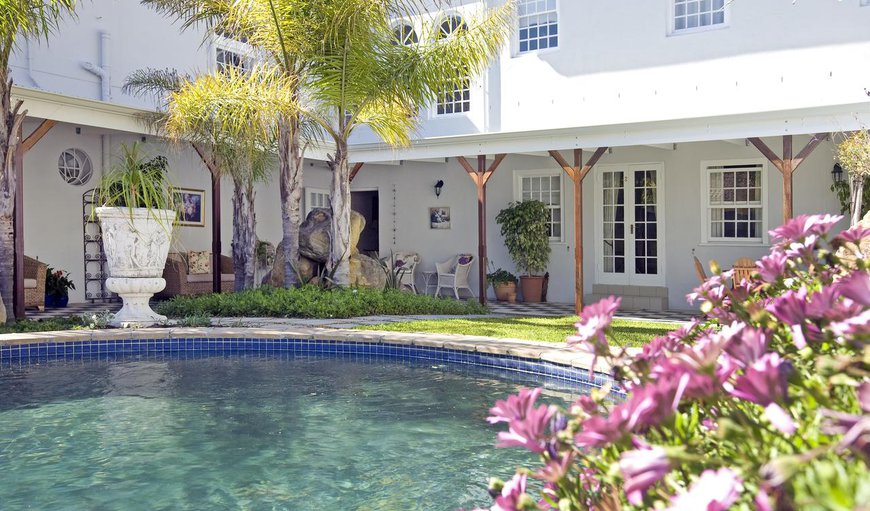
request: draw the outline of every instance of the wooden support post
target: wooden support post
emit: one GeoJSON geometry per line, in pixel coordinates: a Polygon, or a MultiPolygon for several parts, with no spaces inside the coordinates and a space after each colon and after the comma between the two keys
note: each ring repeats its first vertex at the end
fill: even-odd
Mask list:
{"type": "Polygon", "coordinates": [[[477,169],[471,166],[467,159],[461,156],[456,158],[475,184],[477,189],[478,209],[478,227],[479,245],[478,249],[479,273],[479,299],[481,304],[486,304],[486,276],[487,264],[486,225],[486,184],[492,175],[506,156],[506,154],[498,154],[490,167],[486,169],[486,155],[478,155],[477,169]]]}
{"type": "MultiPolygon", "coordinates": [[[[24,242],[23,171],[24,148],[22,143],[18,143],[13,154],[13,171],[16,179],[13,218],[14,259],[13,266],[13,310],[15,318],[19,320],[25,318],[24,268],[24,242]]],[[[22,133],[20,129],[16,136],[22,141],[22,133]]]]}
{"type": "Polygon", "coordinates": [[[212,157],[208,156],[204,147],[198,143],[192,142],[191,145],[197,153],[211,175],[212,197],[212,206],[211,210],[212,224],[212,256],[213,266],[212,271],[213,277],[212,284],[214,293],[218,293],[222,292],[221,269],[222,236],[221,213],[221,189],[220,182],[221,174],[219,166],[216,160],[212,157]]]}
{"type": "Polygon", "coordinates": [[[212,206],[211,210],[212,222],[212,258],[214,262],[212,270],[213,278],[213,293],[220,293],[222,289],[221,253],[222,251],[221,218],[221,186],[220,177],[217,173],[211,172],[212,198],[212,206]]]}
{"type": "Polygon", "coordinates": [[[755,137],[746,139],[753,144],[780,172],[783,179],[783,223],[793,218],[793,176],[796,170],[821,142],[827,139],[830,134],[817,132],[796,156],[793,156],[793,144],[792,135],[783,135],[783,154],[782,159],[759,138],[755,137]]]}
{"type": "Polygon", "coordinates": [[[574,164],[570,166],[559,151],[552,150],[548,152],[572,180],[574,192],[574,223],[575,287],[575,313],[579,316],[583,307],[584,280],[583,267],[583,214],[582,209],[583,181],[594,166],[607,151],[607,147],[599,147],[595,152],[586,165],[582,165],[582,149],[574,149],[574,164]]]}
{"type": "Polygon", "coordinates": [[[350,171],[349,177],[349,181],[351,181],[352,182],[355,177],[359,171],[360,171],[364,164],[364,162],[358,162],[353,165],[353,166],[350,171]]]}

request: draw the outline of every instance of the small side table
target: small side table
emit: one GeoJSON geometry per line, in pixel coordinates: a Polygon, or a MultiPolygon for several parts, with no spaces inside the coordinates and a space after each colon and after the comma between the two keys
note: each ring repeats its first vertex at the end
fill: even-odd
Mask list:
{"type": "Polygon", "coordinates": [[[434,288],[432,293],[437,292],[437,271],[432,270],[428,271],[423,271],[424,287],[424,294],[429,294],[429,289],[434,288]]]}

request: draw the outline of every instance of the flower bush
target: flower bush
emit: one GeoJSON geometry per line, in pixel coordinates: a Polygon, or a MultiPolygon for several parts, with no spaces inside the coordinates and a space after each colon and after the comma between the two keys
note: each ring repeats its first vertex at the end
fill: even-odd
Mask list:
{"type": "Polygon", "coordinates": [[[758,263],[753,277],[732,284],[732,271],[718,272],[690,295],[690,301],[699,301],[706,318],[649,343],[640,352],[616,351],[607,344],[608,327],[620,300],[614,297],[585,308],[569,345],[608,362],[625,397],[614,399],[607,388],[582,396],[567,409],[536,403],[541,390],[526,390],[497,403],[490,411],[489,423],[507,425],[508,430],[498,433],[498,446],[524,448],[540,455],[540,467],[520,469],[509,482],[491,481],[492,510],[667,509],[678,510],[773,509],[866,509],[870,498],[870,260],[860,253],[855,263],[841,264],[837,253],[858,251],[856,243],[870,235],[870,229],[855,227],[831,238],[828,233],[841,216],[801,216],[772,231],[774,247],[758,263]],[[542,489],[532,492],[529,477],[541,481],[542,489]]]}
{"type": "Polygon", "coordinates": [[[50,296],[63,297],[67,296],[70,289],[76,289],[73,281],[69,278],[70,274],[68,271],[62,270],[56,270],[49,266],[46,271],[46,281],[45,294],[50,296]]]}

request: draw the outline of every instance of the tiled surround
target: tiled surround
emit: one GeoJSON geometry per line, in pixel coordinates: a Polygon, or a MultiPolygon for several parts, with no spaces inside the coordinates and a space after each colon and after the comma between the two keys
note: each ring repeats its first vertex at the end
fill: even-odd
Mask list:
{"type": "Polygon", "coordinates": [[[248,354],[266,355],[291,354],[295,356],[368,357],[467,365],[500,370],[585,385],[599,386],[610,381],[607,367],[600,363],[596,365],[596,373],[591,376],[588,370],[591,359],[586,355],[567,350],[564,346],[515,340],[449,335],[405,334],[310,328],[302,328],[291,331],[272,331],[255,329],[197,328],[174,329],[112,330],[0,335],[0,368],[67,358],[107,358],[130,355],[165,356],[248,354]]]}

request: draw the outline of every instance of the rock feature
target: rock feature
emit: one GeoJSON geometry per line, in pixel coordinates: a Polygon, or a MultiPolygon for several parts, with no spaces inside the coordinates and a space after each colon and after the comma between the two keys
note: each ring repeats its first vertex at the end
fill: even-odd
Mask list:
{"type": "MultiPolygon", "coordinates": [[[[300,256],[297,266],[297,270],[304,281],[315,279],[319,274],[320,268],[328,262],[330,255],[330,244],[331,210],[324,208],[316,208],[310,212],[300,227],[300,256]]],[[[352,286],[383,289],[386,284],[386,275],[378,260],[359,253],[357,245],[366,223],[364,215],[352,210],[350,223],[351,239],[350,273],[352,286]]],[[[271,271],[264,278],[263,283],[276,287],[283,287],[284,279],[284,253],[283,243],[278,245],[271,271]]]]}
{"type": "MultiPolygon", "coordinates": [[[[848,244],[848,251],[846,247],[841,248],[837,251],[837,255],[842,260],[844,264],[854,267],[854,265],[856,258],[853,252],[855,247],[854,244],[848,244]]],[[[870,239],[864,238],[858,247],[860,251],[865,257],[870,256],[870,239]]],[[[870,212],[868,212],[858,224],[860,226],[866,228],[870,228],[870,212]]]]}
{"type": "Polygon", "coordinates": [[[352,286],[380,289],[386,288],[386,274],[379,261],[366,255],[358,253],[350,257],[350,274],[352,286]]]}
{"type": "Polygon", "coordinates": [[[0,297],[0,325],[2,325],[6,323],[7,319],[7,315],[5,305],[1,295],[0,297]]]}

